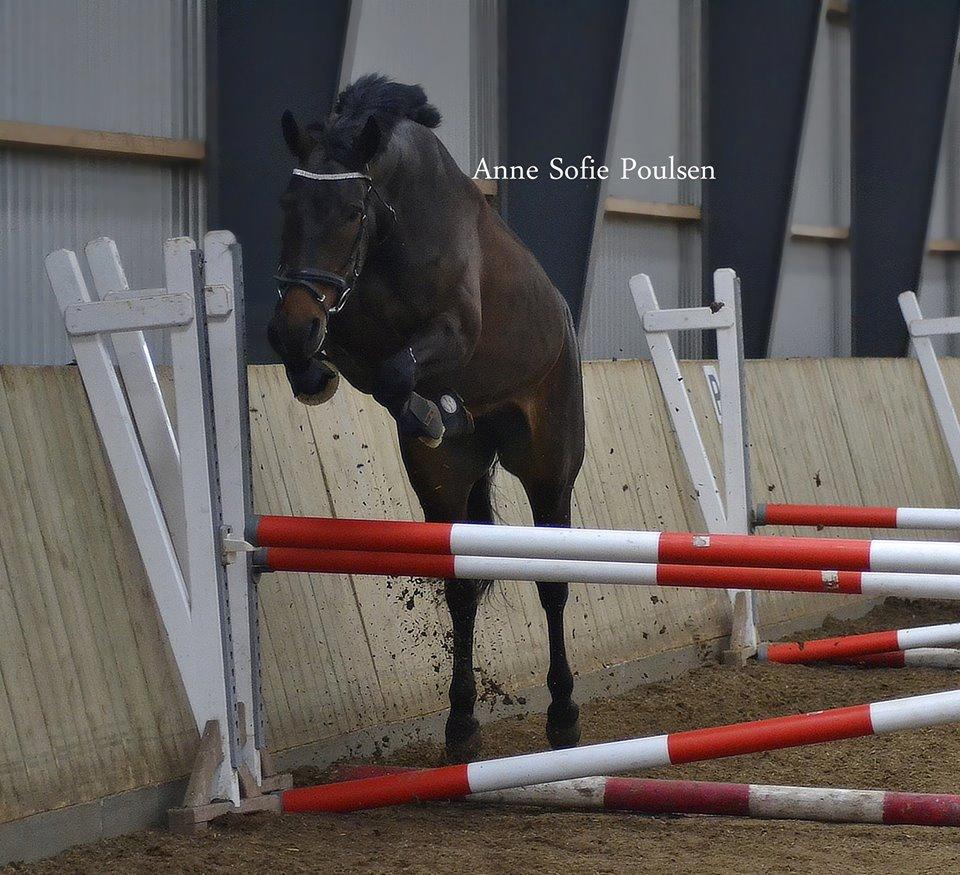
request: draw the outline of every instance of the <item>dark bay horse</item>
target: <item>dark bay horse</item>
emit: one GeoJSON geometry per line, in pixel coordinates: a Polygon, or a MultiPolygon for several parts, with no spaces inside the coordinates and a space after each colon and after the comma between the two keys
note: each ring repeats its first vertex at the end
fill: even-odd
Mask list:
{"type": "MultiPolygon", "coordinates": [[[[584,454],[583,402],[578,342],[568,307],[535,258],[503,222],[433,133],[441,118],[420,87],[399,84],[372,74],[343,90],[327,120],[302,128],[288,111],[282,119],[283,135],[298,164],[281,199],[283,226],[279,273],[280,298],[268,329],[270,342],[283,361],[296,398],[307,404],[324,402],[335,392],[340,373],[360,391],[372,394],[396,419],[404,464],[427,520],[492,523],[491,478],[496,460],[522,482],[537,526],[570,526],[572,489],[584,454]]],[[[480,743],[473,662],[474,627],[478,601],[489,581],[447,580],[444,587],[453,627],[453,673],[446,733],[447,756],[457,761],[476,755],[480,743]]],[[[552,747],[574,746],[579,741],[579,708],[572,698],[574,682],[565,651],[563,616],[568,584],[542,583],[537,586],[547,622],[549,649],[547,736],[552,747]]]]}

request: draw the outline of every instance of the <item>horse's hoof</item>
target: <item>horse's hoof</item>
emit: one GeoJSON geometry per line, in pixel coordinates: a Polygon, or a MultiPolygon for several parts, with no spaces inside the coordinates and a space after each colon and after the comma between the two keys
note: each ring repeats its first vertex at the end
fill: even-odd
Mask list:
{"type": "Polygon", "coordinates": [[[405,437],[414,437],[418,439],[429,447],[436,448],[442,441],[445,430],[440,410],[435,403],[416,393],[411,393],[403,405],[397,418],[400,434],[405,437]]]}
{"type": "Polygon", "coordinates": [[[559,706],[552,704],[548,710],[548,718],[546,726],[546,735],[552,749],[570,748],[578,745],[581,737],[581,729],[579,719],[579,706],[572,701],[559,706]]]}
{"type": "Polygon", "coordinates": [[[340,380],[340,375],[336,368],[328,362],[316,359],[312,359],[303,371],[295,372],[287,371],[289,380],[296,400],[306,405],[311,406],[325,403],[333,397],[338,389],[340,380]]]}
{"type": "Polygon", "coordinates": [[[473,434],[475,430],[475,425],[473,416],[465,406],[461,398],[456,393],[448,392],[441,395],[437,402],[445,430],[445,436],[449,437],[473,434]]]}
{"type": "Polygon", "coordinates": [[[451,763],[461,763],[473,761],[478,757],[482,746],[482,736],[479,723],[473,716],[456,719],[450,717],[447,722],[445,733],[445,749],[447,761],[451,763]]]}

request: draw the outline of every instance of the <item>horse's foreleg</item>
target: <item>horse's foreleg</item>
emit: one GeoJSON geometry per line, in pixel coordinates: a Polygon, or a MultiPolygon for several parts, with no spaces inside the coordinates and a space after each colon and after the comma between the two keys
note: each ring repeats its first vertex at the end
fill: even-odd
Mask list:
{"type": "MultiPolygon", "coordinates": [[[[573,747],[580,740],[579,706],[573,699],[574,677],[568,661],[565,644],[564,611],[568,596],[568,583],[537,583],[540,601],[546,616],[549,651],[549,665],[546,682],[552,699],[547,714],[546,732],[548,740],[553,748],[573,747]]],[[[569,527],[571,520],[571,491],[569,487],[557,488],[553,486],[538,487],[530,484],[526,489],[536,525],[559,527],[569,527]]]]}
{"type": "Polygon", "coordinates": [[[419,383],[434,383],[446,374],[458,369],[468,360],[474,349],[479,335],[479,315],[474,315],[473,298],[466,295],[461,305],[426,323],[411,339],[409,345],[384,361],[375,378],[373,394],[376,400],[390,411],[397,421],[402,436],[420,438],[433,445],[438,444],[443,435],[445,425],[457,426],[461,420],[470,422],[470,428],[458,428],[459,433],[469,433],[473,422],[453,394],[439,399],[448,398],[453,409],[440,410],[434,402],[419,395],[415,390],[419,383]],[[461,415],[456,417],[458,405],[461,415]]]}
{"type": "Polygon", "coordinates": [[[450,711],[445,727],[445,742],[448,760],[462,762],[474,758],[480,751],[480,729],[474,711],[477,694],[473,663],[474,630],[480,589],[476,581],[460,580],[446,580],[445,585],[445,595],[452,622],[453,643],[451,684],[449,690],[450,711]]]}
{"type": "Polygon", "coordinates": [[[551,702],[547,712],[546,734],[552,748],[576,747],[580,739],[579,706],[573,699],[574,677],[568,662],[565,646],[564,610],[568,595],[568,583],[538,583],[540,601],[546,616],[549,647],[549,667],[547,675],[547,684],[551,697],[551,702]]]}
{"type": "MultiPolygon", "coordinates": [[[[405,466],[424,512],[425,519],[431,522],[468,520],[477,523],[489,523],[494,520],[490,500],[490,469],[495,457],[493,448],[477,435],[444,442],[438,450],[427,450],[418,441],[401,439],[401,448],[405,466]]],[[[449,579],[444,582],[444,592],[452,623],[452,676],[449,691],[450,711],[445,730],[447,756],[452,761],[461,761],[475,757],[480,748],[481,734],[474,712],[477,691],[473,663],[474,630],[479,598],[489,581],[449,579]]]]}

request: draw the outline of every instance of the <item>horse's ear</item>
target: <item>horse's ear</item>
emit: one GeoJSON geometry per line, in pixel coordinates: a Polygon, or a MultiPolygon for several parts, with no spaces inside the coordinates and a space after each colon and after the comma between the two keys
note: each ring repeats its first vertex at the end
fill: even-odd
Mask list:
{"type": "Polygon", "coordinates": [[[352,152],[361,166],[366,164],[373,159],[380,149],[382,136],[381,128],[375,117],[372,115],[367,118],[366,124],[354,141],[352,152]]]}
{"type": "Polygon", "coordinates": [[[284,139],[291,153],[301,161],[305,159],[309,154],[312,143],[311,138],[301,128],[291,111],[287,109],[283,114],[281,122],[284,139]]]}

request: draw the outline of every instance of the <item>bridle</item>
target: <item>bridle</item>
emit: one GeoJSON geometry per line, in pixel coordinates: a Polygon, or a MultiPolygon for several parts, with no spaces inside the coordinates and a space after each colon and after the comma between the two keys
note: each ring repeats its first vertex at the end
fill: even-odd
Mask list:
{"type": "Polygon", "coordinates": [[[319,181],[336,181],[352,179],[363,180],[367,186],[363,201],[360,223],[345,264],[344,273],[315,269],[290,271],[280,264],[275,278],[278,284],[277,292],[281,302],[291,286],[303,286],[308,290],[327,317],[337,314],[344,306],[357,282],[365,261],[364,242],[368,243],[368,218],[371,195],[375,196],[390,213],[394,224],[397,220],[396,211],[382,196],[368,173],[354,172],[332,173],[317,173],[295,168],[292,175],[319,181]],[[322,286],[332,287],[339,293],[334,305],[327,306],[323,292],[322,286]]]}

